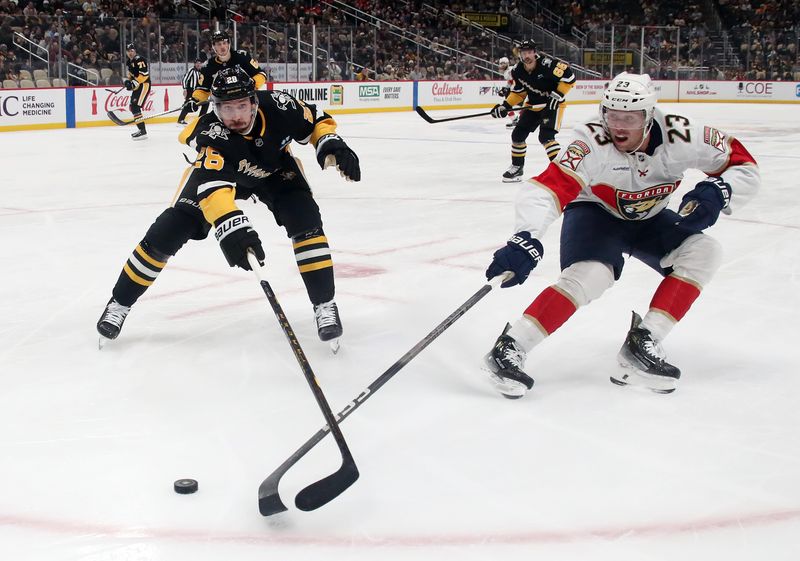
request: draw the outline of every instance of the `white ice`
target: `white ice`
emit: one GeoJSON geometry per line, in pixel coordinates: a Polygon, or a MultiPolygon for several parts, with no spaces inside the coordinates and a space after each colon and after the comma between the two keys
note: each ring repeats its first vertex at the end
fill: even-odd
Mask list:
{"type": "MultiPolygon", "coordinates": [[[[660,278],[637,261],[628,261],[621,281],[528,356],[527,368],[537,385],[523,400],[507,401],[493,392],[479,364],[497,336],[558,273],[559,220],[545,236],[545,260],[523,287],[492,291],[342,424],[362,477],[333,502],[309,514],[295,509],[292,500],[301,487],[339,468],[339,454],[329,437],[287,473],[279,490],[290,511],[265,519],[257,511],[257,487],[262,480],[325,423],[263,293],[251,273],[228,268],[214,239],[188,243],[134,308],[119,339],[98,351],[95,325],[125,260],[156,216],[168,205],[185,165],[174,124],[150,125],[148,142],[131,142],[128,129],[109,128],[2,133],[0,333],[0,560],[175,561],[294,559],[359,560],[389,559],[706,560],[793,560],[800,557],[800,383],[795,346],[800,335],[800,212],[798,208],[800,106],[683,104],[665,106],[737,135],[760,163],[764,189],[750,205],[708,231],[725,246],[725,264],[666,344],[670,359],[684,371],[676,393],[664,396],[614,386],[608,382],[633,309],[643,313],[660,278]],[[171,490],[175,478],[199,479],[200,492],[184,497],[171,490]]],[[[499,177],[510,162],[509,130],[489,117],[432,125],[409,113],[339,116],[340,132],[361,157],[363,182],[346,184],[333,170],[320,171],[310,147],[296,147],[320,205],[336,262],[337,296],[346,332],[338,357],[316,338],[311,311],[286,235],[263,206],[243,202],[265,244],[268,276],[334,410],[338,411],[484,284],[484,268],[513,229],[513,199],[519,185],[502,184],[499,177]]],[[[531,135],[525,174],[533,175],[545,167],[544,151],[531,135]]],[[[595,113],[592,106],[568,107],[561,140],[571,137],[571,125],[595,113]]],[[[691,171],[684,186],[701,178],[691,171]]]]}

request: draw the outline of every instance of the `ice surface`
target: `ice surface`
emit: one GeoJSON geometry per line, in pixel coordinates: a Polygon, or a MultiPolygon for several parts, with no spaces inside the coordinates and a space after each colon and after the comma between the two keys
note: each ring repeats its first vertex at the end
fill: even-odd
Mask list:
{"type": "MultiPolygon", "coordinates": [[[[762,166],[763,190],[751,204],[709,230],[726,249],[723,268],[664,346],[684,375],[675,394],[664,396],[617,387],[608,381],[633,308],[643,313],[659,280],[654,272],[631,260],[617,286],[586,308],[529,356],[527,368],[537,385],[525,399],[511,402],[496,395],[478,366],[496,337],[558,273],[558,221],[545,236],[545,259],[524,286],[490,293],[342,425],[363,476],[355,485],[327,506],[309,514],[294,509],[270,519],[257,514],[258,483],[325,423],[253,274],[228,268],[214,239],[188,243],[130,314],[120,338],[98,352],[95,325],[123,263],[155,217],[169,203],[185,166],[174,125],[149,125],[149,141],[133,143],[127,129],[113,127],[0,134],[3,169],[0,190],[0,318],[0,559],[116,561],[311,559],[543,559],[552,560],[797,559],[800,554],[800,414],[796,348],[800,327],[800,213],[798,205],[800,106],[680,104],[665,107],[736,134],[762,166]],[[172,492],[172,481],[186,476],[199,480],[200,492],[184,497],[172,492]]],[[[482,271],[513,229],[513,200],[518,186],[499,181],[510,160],[510,133],[501,121],[485,118],[432,125],[410,113],[339,116],[340,132],[362,159],[363,182],[346,184],[333,170],[320,171],[310,147],[295,146],[319,201],[337,269],[337,299],[346,331],[338,357],[316,338],[312,313],[286,237],[264,206],[242,203],[265,243],[268,276],[334,409],[338,411],[485,283],[482,271]]],[[[339,467],[336,448],[326,440],[286,474],[280,494],[289,506],[298,490],[339,467]]],[[[592,106],[568,107],[560,140],[569,139],[571,125],[595,113],[592,106]]],[[[531,135],[525,174],[532,175],[545,167],[544,151],[531,135]]],[[[683,185],[691,185],[702,175],[690,171],[683,185]]]]}

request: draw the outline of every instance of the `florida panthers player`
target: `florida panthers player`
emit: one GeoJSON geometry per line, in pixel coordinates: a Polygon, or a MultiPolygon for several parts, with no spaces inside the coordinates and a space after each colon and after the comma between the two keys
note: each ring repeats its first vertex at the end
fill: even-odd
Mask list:
{"type": "MultiPolygon", "coordinates": [[[[508,57],[501,57],[498,61],[498,70],[503,76],[506,82],[506,85],[500,89],[500,95],[503,99],[507,98],[510,93],[514,83],[514,80],[511,73],[513,68],[510,65],[510,61],[508,57]]],[[[506,124],[506,128],[513,128],[519,123],[519,113],[511,111],[507,114],[509,119],[506,124]]]]}
{"type": "Polygon", "coordinates": [[[634,312],[631,327],[619,353],[620,370],[610,380],[618,385],[640,385],[660,394],[674,391],[681,372],[667,361],[661,342],[684,316],[718,269],[721,261],[721,244],[703,232],[716,222],[721,211],[729,215],[753,197],[761,183],[755,160],[737,138],[677,114],[666,114],[655,107],[656,95],[648,75],[621,73],[610,82],[601,101],[599,118],[576,127],[576,137],[541,174],[525,183],[516,200],[516,233],[496,252],[486,274],[490,278],[510,269],[516,276],[502,286],[521,284],[544,255],[540,239],[548,226],[563,212],[564,216],[560,241],[561,274],[555,283],[540,293],[514,324],[506,327],[484,360],[499,391],[508,398],[519,398],[533,387],[533,379],[523,370],[526,354],[568,320],[578,308],[600,297],[621,275],[626,253],[640,260],[664,276],[653,295],[644,319],[634,312]],[[698,169],[708,175],[684,195],[677,214],[666,206],[688,168],[698,169]]]}

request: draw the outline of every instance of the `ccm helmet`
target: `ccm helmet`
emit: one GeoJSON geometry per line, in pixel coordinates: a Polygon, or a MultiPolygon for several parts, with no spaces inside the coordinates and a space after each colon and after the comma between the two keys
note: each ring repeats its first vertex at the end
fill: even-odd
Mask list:
{"type": "Polygon", "coordinates": [[[652,126],[654,110],[657,99],[657,95],[648,74],[634,74],[622,72],[611,80],[605,90],[600,105],[601,120],[606,127],[605,115],[608,110],[631,111],[642,111],[645,118],[645,135],[649,132],[652,126]]]}

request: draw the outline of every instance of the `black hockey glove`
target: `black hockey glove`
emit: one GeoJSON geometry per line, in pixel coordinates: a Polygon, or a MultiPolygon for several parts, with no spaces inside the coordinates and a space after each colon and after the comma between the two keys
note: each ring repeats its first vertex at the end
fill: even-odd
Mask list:
{"type": "Polygon", "coordinates": [[[508,97],[511,91],[510,87],[506,86],[502,87],[498,90],[498,92],[499,96],[505,99],[506,98],[508,97]]]}
{"type": "Polygon", "coordinates": [[[511,109],[511,105],[508,104],[506,100],[501,103],[494,106],[491,111],[491,116],[495,118],[502,118],[506,117],[511,109]]]}
{"type": "Polygon", "coordinates": [[[131,91],[135,90],[138,85],[139,85],[138,81],[130,79],[126,79],[123,83],[124,86],[126,90],[131,91]]]}
{"type": "Polygon", "coordinates": [[[680,222],[681,225],[699,232],[716,223],[721,211],[729,206],[732,191],[730,185],[721,178],[711,176],[700,182],[689,192],[685,194],[681,202],[679,213],[682,218],[680,222]]]}
{"type": "Polygon", "coordinates": [[[556,91],[552,91],[550,94],[550,99],[548,100],[547,109],[552,111],[556,111],[565,98],[563,95],[556,91]]]}
{"type": "Polygon", "coordinates": [[[215,223],[215,236],[230,267],[237,266],[246,270],[251,270],[247,257],[247,251],[251,249],[259,262],[263,265],[265,254],[261,242],[256,231],[251,228],[249,219],[242,211],[237,210],[220,217],[215,223]]]}
{"type": "Polygon", "coordinates": [[[500,248],[494,253],[492,262],[486,272],[487,279],[491,279],[507,271],[514,271],[515,277],[502,283],[500,287],[505,288],[521,284],[527,279],[530,273],[543,257],[543,247],[539,240],[533,238],[529,232],[523,231],[512,236],[504,247],[500,248]]]}
{"type": "Polygon", "coordinates": [[[337,134],[328,134],[321,137],[317,143],[316,148],[317,160],[323,170],[330,165],[337,166],[342,176],[351,181],[360,181],[361,177],[360,165],[358,157],[337,134]]]}

